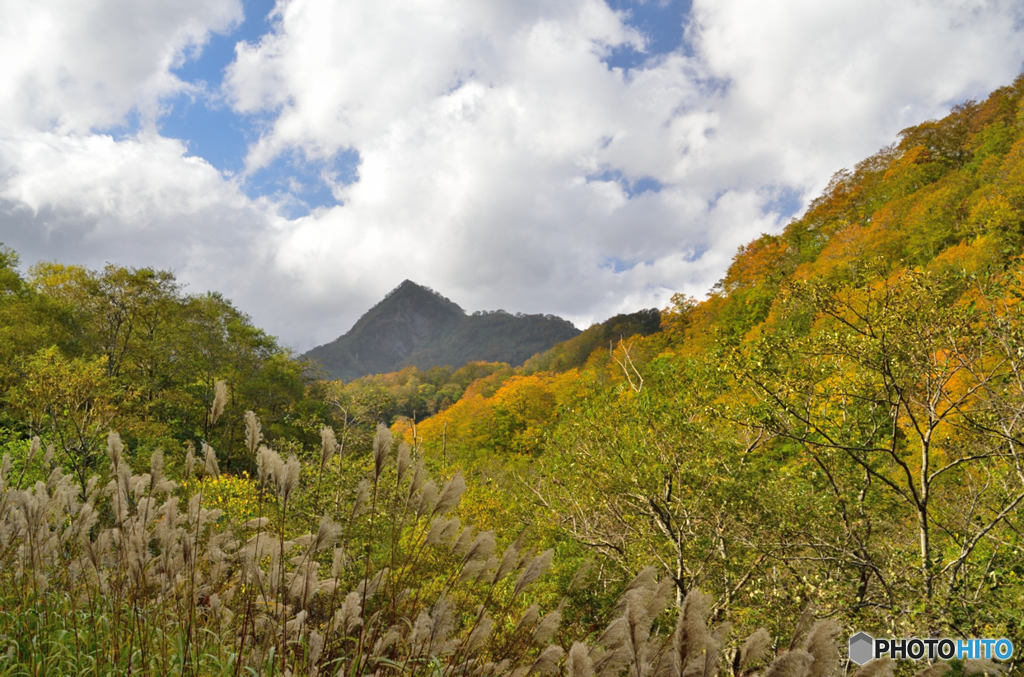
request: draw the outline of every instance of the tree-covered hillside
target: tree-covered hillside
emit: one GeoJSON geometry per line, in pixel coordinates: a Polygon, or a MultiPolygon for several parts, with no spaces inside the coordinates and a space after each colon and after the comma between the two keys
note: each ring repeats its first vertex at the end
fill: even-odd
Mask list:
{"type": "Polygon", "coordinates": [[[395,429],[422,445],[425,454],[462,468],[470,480],[470,502],[497,526],[537,520],[627,573],[652,559],[673,576],[681,593],[697,585],[715,594],[718,612],[741,623],[790,623],[809,600],[846,627],[891,636],[1008,636],[1023,640],[1018,611],[1023,605],[1024,426],[1024,311],[1024,78],[980,101],[957,106],[948,117],[902,131],[898,142],[834,177],[826,192],[778,235],[766,235],[740,249],[726,275],[704,302],[680,296],[662,316],[662,332],[625,341],[566,372],[548,357],[548,369],[510,378],[492,396],[469,390],[457,404],[414,428],[399,423],[395,429]]]}

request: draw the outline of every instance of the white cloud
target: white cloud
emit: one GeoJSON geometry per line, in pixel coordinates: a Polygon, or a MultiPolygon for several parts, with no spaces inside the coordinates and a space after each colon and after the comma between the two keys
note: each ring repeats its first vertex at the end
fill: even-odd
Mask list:
{"type": "Polygon", "coordinates": [[[129,110],[158,110],[161,98],[181,88],[168,66],[238,18],[237,2],[167,4],[168,19],[147,23],[147,10],[112,4],[44,7],[22,21],[20,48],[1,41],[0,54],[25,48],[27,56],[0,78],[0,239],[20,249],[25,257],[172,267],[198,291],[217,287],[288,343],[304,348],[333,338],[404,277],[430,285],[466,307],[559,313],[581,323],[664,302],[674,290],[698,295],[720,276],[739,245],[782,224],[767,207],[784,188],[812,197],[833,173],[890,142],[900,128],[943,113],[950,104],[1010,82],[1024,58],[1019,4],[1011,1],[695,0],[688,35],[693,52],[658,55],[627,74],[601,61],[615,45],[643,46],[643,37],[599,0],[490,3],[468,0],[349,2],[286,0],[279,3],[274,31],[256,44],[239,44],[225,92],[238,113],[270,115],[270,124],[247,158],[249,172],[265,166],[283,152],[295,150],[317,159],[351,148],[361,156],[358,182],[334,188],[342,205],[291,221],[276,216],[273,203],[246,198],[237,183],[150,130],[121,141],[94,132],[122,120],[129,110]],[[661,184],[661,190],[632,195],[622,186],[648,176],[661,184]],[[107,29],[101,20],[118,7],[126,14],[107,29]]]}
{"type": "Polygon", "coordinates": [[[82,133],[97,127],[119,125],[133,108],[149,119],[157,113],[160,97],[187,88],[169,69],[205,43],[210,31],[223,31],[241,19],[241,0],[176,0],[172,2],[138,2],[134,0],[33,0],[29,2],[5,2],[0,10],[0,61],[5,65],[0,80],[0,119],[9,124],[82,133]]]}

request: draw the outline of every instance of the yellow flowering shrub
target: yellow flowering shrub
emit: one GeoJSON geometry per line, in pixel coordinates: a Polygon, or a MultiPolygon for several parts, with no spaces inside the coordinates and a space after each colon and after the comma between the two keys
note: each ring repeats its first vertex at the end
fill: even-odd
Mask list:
{"type": "MultiPolygon", "coordinates": [[[[244,472],[239,475],[222,475],[215,477],[193,478],[182,483],[186,497],[190,498],[202,491],[202,504],[204,509],[218,509],[223,511],[225,519],[231,522],[241,523],[259,516],[258,482],[244,472]]],[[[264,504],[264,516],[268,516],[269,505],[264,504]]]]}

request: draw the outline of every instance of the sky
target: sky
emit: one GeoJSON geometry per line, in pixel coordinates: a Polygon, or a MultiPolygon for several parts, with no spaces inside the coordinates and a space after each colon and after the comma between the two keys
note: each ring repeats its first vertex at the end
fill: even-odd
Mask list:
{"type": "Polygon", "coordinates": [[[779,233],[827,184],[830,177],[896,140],[901,129],[945,114],[950,107],[1012,82],[1024,65],[1024,2],[1010,0],[124,0],[0,0],[0,241],[19,253],[24,268],[42,260],[100,268],[107,263],[172,270],[190,293],[219,292],[297,352],[333,340],[404,278],[429,286],[468,309],[557,314],[583,327],[621,312],[666,306],[676,291],[700,297],[722,276],[738,247],[763,233],[779,233]]]}

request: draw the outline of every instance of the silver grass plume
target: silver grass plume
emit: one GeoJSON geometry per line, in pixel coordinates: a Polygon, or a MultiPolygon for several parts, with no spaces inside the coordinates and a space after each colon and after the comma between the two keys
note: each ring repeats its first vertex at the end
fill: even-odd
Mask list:
{"type": "Polygon", "coordinates": [[[559,646],[553,645],[548,647],[538,657],[530,667],[526,675],[531,675],[535,674],[542,675],[556,675],[558,672],[558,664],[564,654],[564,650],[559,646]]]}
{"type": "Polygon", "coordinates": [[[419,656],[428,648],[431,633],[432,621],[429,613],[425,610],[421,610],[414,623],[408,639],[412,656],[419,656]]]}
{"type": "Polygon", "coordinates": [[[189,480],[193,475],[196,460],[194,443],[189,439],[186,443],[185,474],[185,479],[189,480]]]}
{"type": "Polygon", "coordinates": [[[553,556],[553,551],[549,549],[530,560],[518,578],[513,591],[513,596],[516,596],[535,581],[547,570],[551,563],[553,556]]]}
{"type": "Polygon", "coordinates": [[[278,453],[265,445],[261,445],[257,451],[257,474],[262,487],[266,488],[270,483],[279,481],[284,465],[283,461],[278,453]]]}
{"type": "Polygon", "coordinates": [[[308,661],[311,667],[311,674],[319,660],[324,647],[324,636],[315,630],[310,633],[308,642],[309,646],[308,661]]]}
{"type": "Polygon", "coordinates": [[[702,665],[704,661],[702,657],[708,641],[707,634],[706,621],[710,611],[710,598],[695,587],[686,596],[678,619],[673,640],[674,651],[678,661],[678,667],[681,673],[685,673],[690,665],[702,665]]]}
{"type": "Polygon", "coordinates": [[[765,628],[759,628],[746,639],[736,657],[736,664],[739,672],[744,672],[754,664],[760,661],[766,654],[771,644],[771,638],[768,632],[765,628]]]}
{"type": "Polygon", "coordinates": [[[963,665],[963,676],[968,677],[974,675],[984,675],[990,677],[994,677],[1001,676],[1006,669],[1002,666],[986,659],[966,659],[963,665]]]}
{"type": "Polygon", "coordinates": [[[321,430],[321,449],[320,468],[323,469],[330,461],[337,452],[338,448],[338,444],[334,430],[329,426],[324,426],[321,430]]]}
{"type": "Polygon", "coordinates": [[[150,493],[152,495],[173,491],[176,486],[174,482],[167,480],[165,475],[164,456],[162,449],[157,448],[152,454],[150,460],[150,474],[151,478],[150,493]]]}
{"type": "Polygon", "coordinates": [[[410,447],[406,442],[402,442],[399,446],[397,458],[397,481],[401,484],[411,464],[411,451],[410,447]]]}
{"type": "Polygon", "coordinates": [[[642,600],[637,596],[628,599],[624,616],[626,623],[626,630],[628,634],[628,644],[631,656],[631,661],[637,674],[644,674],[647,663],[647,643],[650,636],[651,620],[647,615],[642,600]]]}
{"type": "MultiPolygon", "coordinates": [[[[474,580],[478,583],[490,582],[490,573],[498,567],[498,557],[487,557],[481,564],[474,580]]],[[[476,560],[479,562],[482,560],[476,560]]]]}
{"type": "Polygon", "coordinates": [[[520,562],[520,550],[517,543],[512,543],[506,549],[495,572],[492,583],[497,583],[517,568],[520,562]]]}
{"type": "Polygon", "coordinates": [[[262,439],[262,434],[261,423],[256,415],[252,410],[247,410],[244,417],[246,432],[246,445],[251,455],[256,453],[262,439]]]}
{"type": "Polygon", "coordinates": [[[392,434],[388,428],[382,424],[378,424],[373,444],[373,455],[375,478],[379,479],[389,454],[393,442],[393,438],[392,434]]]}
{"type": "Polygon", "coordinates": [[[356,497],[353,506],[353,515],[357,516],[363,514],[368,507],[370,492],[370,484],[368,479],[364,478],[359,484],[357,488],[356,497]]]}
{"type": "Polygon", "coordinates": [[[433,514],[442,514],[447,512],[456,506],[459,502],[466,487],[461,471],[457,471],[455,475],[444,486],[441,491],[433,510],[433,514]]]}
{"type": "Polygon", "coordinates": [[[219,476],[219,468],[213,448],[208,443],[203,442],[202,450],[204,455],[204,473],[206,476],[215,478],[219,476]]]}
{"type": "Polygon", "coordinates": [[[119,433],[110,430],[107,440],[107,448],[108,454],[115,471],[119,469],[120,465],[123,460],[123,445],[119,433]]]}
{"type": "Polygon", "coordinates": [[[463,558],[466,562],[486,560],[493,554],[496,544],[494,533],[490,531],[480,533],[470,546],[467,552],[463,558]]]}
{"type": "Polygon", "coordinates": [[[119,433],[112,431],[108,434],[107,443],[107,447],[108,455],[111,461],[113,474],[117,481],[122,487],[122,491],[126,492],[128,479],[130,478],[131,472],[126,463],[123,454],[124,446],[121,440],[119,433]]]}
{"type": "Polygon", "coordinates": [[[423,459],[419,457],[414,464],[413,476],[411,481],[409,490],[410,494],[415,494],[420,488],[423,482],[426,478],[426,472],[423,459]]]}
{"type": "Polygon", "coordinates": [[[308,559],[305,565],[293,574],[289,584],[288,592],[291,599],[295,601],[299,607],[304,608],[312,597],[317,591],[319,587],[319,583],[317,575],[317,569],[315,560],[308,559]]]}
{"type": "Polygon", "coordinates": [[[332,565],[332,570],[331,577],[334,579],[338,579],[343,571],[346,559],[344,548],[338,547],[333,550],[332,565]]]}
{"type": "Polygon", "coordinates": [[[521,628],[525,628],[533,626],[537,621],[539,617],[539,607],[537,604],[533,604],[525,611],[515,627],[514,633],[518,632],[521,628]]]}
{"type": "Polygon", "coordinates": [[[807,677],[810,667],[815,659],[811,654],[805,651],[797,649],[785,652],[779,656],[773,661],[764,674],[764,677],[807,677]]]}
{"type": "Polygon", "coordinates": [[[299,483],[301,468],[301,464],[295,455],[291,455],[281,470],[280,475],[277,479],[279,497],[286,503],[299,483]]]}
{"type": "Polygon", "coordinates": [[[401,639],[404,635],[404,627],[400,625],[392,625],[381,639],[378,640],[373,649],[374,655],[379,656],[401,639]]]}
{"type": "Polygon", "coordinates": [[[665,576],[659,582],[646,606],[645,613],[651,623],[665,610],[674,595],[676,587],[674,579],[670,576],[665,576]]]}
{"type": "Polygon", "coordinates": [[[706,642],[705,649],[705,659],[704,664],[703,677],[713,677],[718,674],[719,668],[721,642],[718,638],[719,633],[713,632],[706,642]]]}
{"type": "Polygon", "coordinates": [[[368,600],[373,597],[379,587],[386,578],[390,570],[385,567],[380,570],[372,579],[368,580],[364,579],[356,588],[356,592],[363,598],[368,600]]]}
{"type": "Polygon", "coordinates": [[[55,454],[55,445],[51,443],[47,445],[47,447],[43,459],[44,466],[48,466],[52,464],[54,460],[55,454]]]}
{"type": "Polygon", "coordinates": [[[840,633],[840,627],[830,620],[823,620],[814,624],[808,634],[804,649],[815,658],[814,662],[810,667],[807,677],[830,677],[839,669],[840,654],[834,638],[840,633]]]}
{"type": "Polygon", "coordinates": [[[218,380],[215,384],[214,400],[213,401],[210,414],[211,418],[211,425],[215,423],[223,412],[227,401],[227,389],[226,382],[222,380],[218,380]]]}
{"type": "Polygon", "coordinates": [[[588,575],[593,569],[593,560],[588,559],[577,569],[568,587],[567,592],[573,592],[579,589],[580,587],[585,581],[588,575]]]}
{"type": "Polygon", "coordinates": [[[332,546],[341,534],[342,529],[340,525],[334,522],[328,516],[324,515],[321,519],[316,535],[312,541],[310,550],[315,554],[332,546]]]}
{"type": "Polygon", "coordinates": [[[575,642],[570,649],[565,665],[567,677],[594,677],[594,667],[590,659],[588,650],[585,644],[579,642],[575,642]]]}
{"type": "Polygon", "coordinates": [[[562,617],[560,609],[556,609],[543,617],[538,624],[531,638],[535,644],[542,646],[550,642],[560,626],[562,617]]]}
{"type": "Polygon", "coordinates": [[[794,632],[787,650],[792,650],[798,647],[813,623],[814,617],[813,613],[814,609],[812,604],[808,604],[803,611],[797,622],[794,632]]]}
{"type": "Polygon", "coordinates": [[[449,601],[447,596],[442,594],[435,603],[431,611],[432,625],[431,632],[432,644],[438,645],[446,641],[454,626],[455,619],[453,606],[449,601]]]}
{"type": "Polygon", "coordinates": [[[454,540],[450,548],[451,553],[457,557],[464,557],[469,550],[474,540],[474,530],[470,525],[462,530],[454,540]]]}
{"type": "Polygon", "coordinates": [[[885,657],[886,658],[874,659],[863,665],[854,673],[852,677],[893,677],[894,673],[894,662],[891,658],[885,657]]]}
{"type": "Polygon", "coordinates": [[[439,538],[439,544],[453,542],[454,540],[460,532],[460,521],[458,517],[453,517],[448,519],[439,538]]]}
{"type": "Polygon", "coordinates": [[[422,517],[432,510],[437,501],[438,491],[435,483],[431,480],[427,480],[424,485],[420,494],[420,499],[416,511],[417,517],[422,517]]]}
{"type": "Polygon", "coordinates": [[[442,517],[437,517],[432,520],[430,529],[429,529],[424,541],[425,545],[438,545],[441,541],[441,536],[447,526],[447,520],[442,517]]]}
{"type": "Polygon", "coordinates": [[[297,638],[302,632],[306,624],[308,613],[306,610],[301,610],[296,614],[294,618],[286,623],[286,630],[292,638],[297,638]]]}
{"type": "Polygon", "coordinates": [[[486,641],[490,635],[493,627],[493,620],[485,611],[479,621],[470,633],[466,641],[466,651],[471,653],[479,649],[486,641]]]}
{"type": "Polygon", "coordinates": [[[654,566],[649,566],[640,571],[637,575],[627,586],[621,595],[616,606],[612,612],[612,617],[622,616],[626,611],[628,602],[639,597],[646,597],[657,585],[657,570],[654,566]]]}

